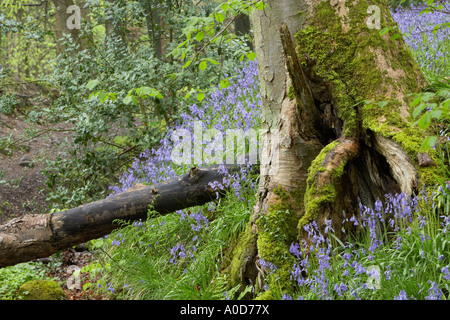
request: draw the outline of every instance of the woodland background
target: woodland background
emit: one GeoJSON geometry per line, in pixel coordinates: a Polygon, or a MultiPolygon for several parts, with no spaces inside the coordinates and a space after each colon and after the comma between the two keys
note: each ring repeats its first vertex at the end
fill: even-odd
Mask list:
{"type": "MultiPolygon", "coordinates": [[[[261,125],[261,105],[256,57],[252,50],[252,29],[246,14],[264,5],[259,1],[157,1],[114,1],[98,0],[10,1],[0,3],[0,222],[28,213],[43,213],[71,208],[126,190],[138,182],[152,184],[187,172],[190,166],[174,166],[170,157],[173,143],[169,137],[173,129],[193,130],[193,121],[202,120],[205,126],[223,131],[229,128],[258,129],[261,125]],[[61,12],[74,3],[83,9],[81,29],[68,30],[61,12]]],[[[440,156],[443,181],[431,192],[422,192],[417,196],[392,195],[386,206],[376,202],[375,209],[361,208],[365,215],[363,221],[349,220],[364,225],[365,231],[356,243],[327,242],[311,224],[309,228],[314,254],[307,260],[300,254],[302,244],[292,243],[291,253],[297,260],[292,267],[290,291],[274,290],[280,299],[448,299],[450,287],[449,191],[448,153],[449,87],[450,5],[441,2],[391,1],[391,12],[398,26],[384,26],[380,32],[395,31],[404,38],[430,84],[425,91],[417,95],[411,107],[417,125],[434,131],[424,142],[424,148],[434,148],[440,156]],[[395,235],[379,234],[379,225],[390,223],[398,228],[395,235]],[[366,285],[373,269],[378,272],[377,283],[383,290],[366,285]],[[385,221],[382,216],[389,211],[395,213],[395,220],[385,221]]],[[[18,289],[24,282],[36,279],[57,279],[69,299],[238,299],[252,293],[253,285],[242,288],[229,286],[227,270],[238,237],[248,221],[254,204],[258,175],[245,166],[222,184],[230,188],[224,199],[161,217],[150,209],[148,220],[130,224],[118,221],[122,228],[106,237],[88,242],[83,249],[75,248],[58,253],[51,258],[0,269],[0,299],[22,299],[18,289]],[[80,286],[68,287],[67,279],[73,280],[80,286]]],[[[277,267],[268,261],[259,261],[260,266],[267,272],[259,287],[274,285],[277,267]]]]}

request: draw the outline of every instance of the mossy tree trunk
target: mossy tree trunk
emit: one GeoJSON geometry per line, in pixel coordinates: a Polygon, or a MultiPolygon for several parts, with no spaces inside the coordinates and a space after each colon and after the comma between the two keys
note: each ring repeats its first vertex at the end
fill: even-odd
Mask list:
{"type": "MultiPolygon", "coordinates": [[[[279,149],[262,155],[261,166],[275,169],[261,176],[258,194],[259,198],[248,226],[236,246],[230,268],[232,284],[253,284],[261,288],[264,269],[260,259],[270,262],[276,266],[277,287],[283,288],[289,282],[289,270],[293,262],[289,249],[291,244],[305,237],[303,227],[315,220],[323,231],[326,221],[331,221],[337,236],[344,240],[349,233],[341,233],[344,216],[358,215],[358,201],[371,207],[379,197],[382,201],[385,194],[403,192],[410,194],[416,191],[422,183],[432,183],[437,171],[434,167],[420,168],[417,162],[417,154],[425,133],[412,126],[407,94],[420,90],[426,84],[423,76],[401,37],[392,37],[392,32],[382,35],[378,28],[370,28],[373,16],[367,10],[370,5],[376,5],[380,10],[380,28],[394,25],[387,2],[359,0],[354,1],[336,0],[326,1],[271,0],[264,11],[255,12],[252,18],[255,36],[255,45],[260,71],[264,123],[268,131],[265,151],[276,140],[279,149]],[[365,104],[363,100],[375,102],[388,101],[381,104],[365,104]]],[[[268,291],[261,296],[268,299],[272,293],[268,291]]]]}

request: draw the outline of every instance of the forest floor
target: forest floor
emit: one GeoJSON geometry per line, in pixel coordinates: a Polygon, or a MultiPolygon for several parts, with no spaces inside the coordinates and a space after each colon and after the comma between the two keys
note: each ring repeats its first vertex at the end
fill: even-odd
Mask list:
{"type": "Polygon", "coordinates": [[[18,102],[11,114],[0,114],[0,225],[12,218],[19,217],[25,214],[45,213],[49,211],[51,205],[46,200],[47,196],[45,190],[45,180],[41,173],[45,166],[45,159],[50,157],[54,158],[58,152],[63,152],[58,148],[67,135],[66,131],[57,131],[63,128],[52,128],[42,125],[32,124],[27,118],[25,110],[31,108],[42,108],[48,106],[51,102],[51,92],[44,92],[44,88],[32,83],[28,83],[5,89],[9,93],[14,93],[18,102]],[[31,166],[21,166],[21,159],[27,155],[31,160],[31,166]]]}
{"type": "MultiPolygon", "coordinates": [[[[13,92],[18,94],[21,102],[14,114],[0,114],[0,226],[11,219],[20,217],[27,214],[44,214],[50,212],[52,205],[48,198],[46,190],[45,178],[41,171],[45,166],[45,159],[53,159],[59,154],[65,157],[63,140],[70,137],[64,125],[57,125],[53,127],[31,124],[21,110],[22,107],[28,107],[32,104],[36,103],[43,107],[50,102],[42,95],[38,86],[28,86],[13,92]],[[32,162],[24,166],[23,159],[27,155],[32,162]],[[30,135],[30,128],[37,134],[30,135]],[[14,142],[11,146],[10,142],[14,142]]],[[[91,252],[70,248],[51,256],[52,263],[48,263],[49,259],[40,259],[47,262],[47,275],[60,283],[69,300],[103,299],[103,297],[88,295],[86,291],[75,288],[70,290],[67,286],[67,280],[71,275],[69,266],[75,266],[82,267],[95,259],[91,252]]],[[[82,274],[81,285],[88,280],[82,274]]]]}
{"type": "MultiPolygon", "coordinates": [[[[50,138],[48,135],[38,137],[25,141],[6,151],[0,154],[0,225],[9,219],[19,217],[25,214],[35,214],[48,212],[51,207],[49,202],[46,201],[45,180],[41,172],[44,167],[44,161],[46,157],[52,156],[58,151],[57,138],[63,139],[64,133],[55,132],[50,138]],[[31,167],[20,164],[22,158],[27,155],[31,158],[31,167]]],[[[25,120],[19,116],[12,116],[0,115],[0,136],[5,137],[11,135],[12,141],[20,141],[30,126],[25,120]]]]}

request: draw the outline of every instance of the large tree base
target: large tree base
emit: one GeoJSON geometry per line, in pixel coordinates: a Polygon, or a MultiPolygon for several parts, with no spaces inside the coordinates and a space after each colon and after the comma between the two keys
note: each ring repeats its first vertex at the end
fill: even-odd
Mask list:
{"type": "MultiPolygon", "coordinates": [[[[280,133],[280,154],[277,173],[270,176],[261,176],[257,203],[250,224],[241,240],[252,248],[239,244],[231,269],[231,274],[238,274],[242,284],[255,283],[264,272],[256,265],[259,259],[267,260],[278,267],[275,277],[280,281],[275,285],[282,289],[289,284],[289,248],[292,242],[301,240],[306,236],[303,227],[315,220],[323,232],[330,221],[336,235],[344,241],[355,231],[353,224],[343,224],[346,218],[359,215],[359,203],[372,208],[378,198],[383,201],[386,194],[417,192],[422,183],[430,183],[420,165],[417,154],[425,133],[411,126],[409,115],[409,93],[416,92],[425,85],[425,80],[402,39],[392,39],[389,34],[381,35],[378,30],[369,29],[366,22],[368,2],[329,1],[307,2],[290,0],[282,1],[267,1],[271,9],[253,16],[255,31],[264,31],[264,36],[255,38],[261,78],[265,120],[269,131],[280,133]],[[286,220],[297,222],[280,228],[286,220]],[[260,221],[270,221],[271,226],[263,225],[260,221]],[[280,187],[288,196],[280,196],[280,187]],[[372,100],[372,108],[364,103],[372,100]],[[293,231],[298,237],[292,239],[293,231]],[[382,104],[375,103],[385,100],[382,104]]],[[[393,23],[388,6],[380,3],[382,20],[389,25],[393,23]]],[[[274,157],[268,157],[265,164],[274,162],[274,157]]]]}

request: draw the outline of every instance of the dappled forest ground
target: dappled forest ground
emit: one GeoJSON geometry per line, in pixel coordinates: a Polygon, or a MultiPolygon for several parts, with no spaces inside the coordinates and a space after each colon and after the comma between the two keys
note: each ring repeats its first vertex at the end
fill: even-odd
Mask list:
{"type": "MultiPolygon", "coordinates": [[[[44,168],[43,159],[52,157],[59,152],[63,152],[60,148],[60,143],[67,137],[67,132],[52,131],[50,127],[31,124],[29,120],[24,114],[23,110],[32,106],[42,108],[50,103],[49,98],[42,94],[44,89],[32,83],[14,88],[14,93],[20,102],[13,114],[0,114],[0,137],[8,137],[0,149],[0,224],[12,218],[31,213],[47,213],[51,205],[46,201],[45,182],[40,170],[44,168]],[[32,129],[35,134],[31,134],[32,129]]],[[[64,124],[58,124],[57,128],[62,129],[64,124]]]]}
{"type": "MultiPolygon", "coordinates": [[[[12,79],[18,85],[0,88],[0,97],[5,93],[16,94],[15,99],[5,98],[4,110],[14,105],[14,111],[3,113],[0,107],[0,223],[30,213],[42,213],[87,203],[93,195],[102,197],[109,184],[118,190],[128,188],[139,179],[162,178],[164,172],[163,151],[155,156],[155,161],[136,159],[118,184],[112,180],[122,163],[116,160],[122,155],[130,156],[142,146],[155,146],[158,142],[154,134],[168,123],[168,114],[186,122],[202,119],[214,112],[210,119],[232,126],[242,122],[235,115],[242,114],[249,123],[258,118],[261,112],[253,112],[259,104],[242,93],[243,82],[236,86],[238,94],[231,94],[226,98],[208,88],[219,83],[223,74],[234,68],[231,59],[227,70],[227,58],[236,56],[240,49],[229,42],[218,50],[209,50],[207,58],[194,68],[183,67],[184,75],[177,78],[180,82],[158,82],[176,69],[164,68],[160,61],[150,59],[147,51],[131,52],[124,57],[120,47],[105,47],[100,40],[87,54],[62,56],[49,84],[59,86],[61,95],[47,88],[18,79],[12,79]],[[66,124],[40,125],[38,114],[47,107],[53,112],[47,112],[50,120],[60,118],[74,123],[79,138],[76,143],[64,144],[63,140],[70,137],[66,124]],[[68,185],[74,188],[46,191],[46,177],[41,170],[49,169],[57,175],[55,186],[68,185]],[[129,119],[121,116],[137,113],[146,125],[118,126],[129,119]],[[154,89],[168,86],[175,91],[160,101],[155,98],[154,89]],[[97,184],[96,188],[86,189],[81,176],[97,184]],[[66,147],[81,153],[80,157],[64,154],[66,147]],[[150,114],[147,109],[155,103],[164,107],[150,114]],[[68,163],[45,162],[58,156],[63,157],[68,163]],[[114,136],[109,134],[117,126],[123,129],[114,136]],[[189,86],[193,83],[203,86],[198,90],[189,86]],[[212,55],[229,50],[229,55],[212,55]],[[221,103],[232,100],[231,108],[221,103]],[[51,203],[52,192],[59,195],[51,203]],[[95,137],[98,144],[88,144],[95,137]],[[155,66],[164,71],[155,73],[155,66]],[[185,108],[174,109],[174,104],[185,108]],[[72,66],[81,66],[76,71],[72,66]]],[[[232,193],[217,205],[182,211],[126,226],[104,238],[89,242],[90,251],[81,246],[68,249],[46,258],[0,270],[0,299],[22,299],[11,293],[30,276],[55,279],[66,293],[68,300],[89,299],[206,299],[242,298],[237,293],[238,287],[229,289],[223,266],[228,263],[238,235],[246,228],[255,199],[254,182],[238,178],[235,185],[248,191],[244,194],[232,193]],[[75,266],[86,267],[79,277],[81,289],[70,289],[67,282],[75,266]]],[[[416,223],[406,230],[400,229],[397,239],[383,243],[371,237],[373,229],[367,229],[367,236],[361,240],[361,252],[349,246],[340,247],[341,256],[316,256],[333,263],[315,270],[313,264],[307,271],[309,278],[305,280],[299,266],[306,263],[298,256],[299,244],[292,243],[289,253],[299,259],[291,271],[299,291],[278,294],[278,298],[335,299],[417,299],[448,298],[450,276],[448,272],[448,221],[432,221],[435,211],[434,206],[417,212],[416,223]],[[383,290],[367,292],[364,287],[368,274],[364,268],[371,267],[375,260],[379,265],[383,290]]],[[[420,47],[413,53],[427,75],[437,70],[436,61],[443,60],[438,68],[448,67],[448,60],[440,48],[420,47]]],[[[441,189],[445,196],[432,194],[436,203],[450,210],[448,185],[441,189]]],[[[394,198],[395,202],[389,206],[398,209],[401,216],[416,207],[403,202],[401,206],[393,206],[406,198],[394,198]]],[[[208,42],[211,36],[196,30],[188,32],[199,42],[208,42]]],[[[417,25],[421,22],[399,14],[396,19],[406,26],[417,25]]],[[[268,272],[276,270],[276,265],[261,260],[257,263],[268,272]]],[[[365,207],[366,221],[372,222],[374,212],[365,207]]],[[[270,273],[263,280],[268,282],[279,275],[270,273]]],[[[214,17],[220,25],[223,14],[219,11],[214,17]]],[[[244,293],[255,290],[253,286],[246,286],[244,293]]],[[[136,23],[146,18],[136,14],[136,23]]],[[[92,12],[101,20],[103,13],[92,12]]],[[[183,30],[177,23],[172,30],[183,30]]],[[[174,57],[187,54],[180,50],[174,57]]],[[[178,21],[192,21],[180,16],[178,21]]],[[[105,35],[110,21],[105,21],[105,35]]],[[[139,39],[140,46],[149,43],[139,39]]],[[[426,93],[438,99],[437,93],[426,93]]],[[[413,47],[417,37],[409,45],[413,47]]],[[[441,130],[448,133],[447,126],[441,130]]],[[[114,16],[118,22],[122,17],[114,16]]]]}
{"type": "MultiPolygon", "coordinates": [[[[0,151],[0,225],[13,218],[17,218],[27,214],[41,214],[49,212],[52,207],[47,197],[45,178],[40,171],[45,168],[44,159],[53,158],[58,154],[64,155],[64,149],[63,140],[70,137],[63,123],[55,126],[30,124],[30,119],[24,116],[23,110],[31,105],[35,108],[43,108],[51,102],[46,96],[42,94],[43,88],[32,84],[27,85],[16,89],[15,93],[19,98],[21,102],[14,114],[0,114],[0,137],[11,137],[8,141],[12,143],[0,151]],[[30,135],[30,128],[34,128],[35,135],[30,135]]],[[[87,295],[85,291],[75,288],[68,288],[67,280],[71,275],[67,269],[71,266],[77,266],[81,267],[89,263],[94,259],[93,254],[84,247],[80,247],[64,250],[50,258],[36,260],[45,264],[46,276],[59,282],[66,294],[68,300],[104,299],[101,295],[87,295]]],[[[80,286],[82,286],[88,276],[83,274],[80,278],[80,286]]]]}

